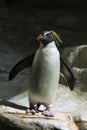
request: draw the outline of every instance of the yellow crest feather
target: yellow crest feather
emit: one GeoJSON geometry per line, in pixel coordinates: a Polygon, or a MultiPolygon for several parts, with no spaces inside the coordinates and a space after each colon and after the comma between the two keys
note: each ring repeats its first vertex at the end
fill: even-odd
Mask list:
{"type": "Polygon", "coordinates": [[[52,32],[54,36],[55,41],[58,43],[58,42],[63,43],[59,36],[56,32],[52,31],[52,32]]]}

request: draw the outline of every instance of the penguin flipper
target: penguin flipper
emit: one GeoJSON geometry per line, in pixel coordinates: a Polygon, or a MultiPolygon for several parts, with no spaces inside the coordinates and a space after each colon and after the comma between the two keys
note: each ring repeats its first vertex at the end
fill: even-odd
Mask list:
{"type": "Polygon", "coordinates": [[[32,64],[35,54],[35,53],[31,55],[18,62],[12,69],[9,74],[9,80],[11,80],[21,71],[25,68],[30,67],[32,64]]]}
{"type": "Polygon", "coordinates": [[[68,82],[69,87],[71,91],[74,89],[74,84],[75,80],[73,75],[70,69],[66,64],[60,56],[60,59],[62,66],[61,72],[63,73],[68,82]]]}

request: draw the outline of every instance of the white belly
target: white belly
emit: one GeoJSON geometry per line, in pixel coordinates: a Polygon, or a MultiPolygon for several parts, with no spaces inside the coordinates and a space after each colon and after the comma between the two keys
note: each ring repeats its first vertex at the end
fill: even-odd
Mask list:
{"type": "Polygon", "coordinates": [[[58,83],[59,79],[60,71],[60,59],[59,52],[56,47],[50,48],[49,50],[49,47],[46,47],[42,49],[38,49],[37,53],[36,54],[30,71],[29,88],[29,97],[31,102],[37,104],[35,103],[40,103],[49,105],[52,104],[55,99],[56,94],[57,90],[58,83]]]}

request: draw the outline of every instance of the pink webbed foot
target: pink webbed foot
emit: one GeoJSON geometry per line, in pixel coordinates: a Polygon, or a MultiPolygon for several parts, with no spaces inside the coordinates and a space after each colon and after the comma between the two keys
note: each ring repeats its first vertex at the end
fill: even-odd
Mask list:
{"type": "Polygon", "coordinates": [[[36,112],[36,111],[33,107],[32,109],[28,108],[26,111],[26,114],[30,113],[34,115],[36,112]]]}
{"type": "Polygon", "coordinates": [[[31,103],[30,102],[30,107],[26,110],[26,114],[30,113],[34,115],[34,114],[39,112],[38,108],[40,107],[40,103],[36,104],[36,106],[35,106],[31,103]]]}
{"type": "Polygon", "coordinates": [[[42,115],[50,117],[53,117],[54,116],[49,108],[45,109],[42,113],[42,115]]]}

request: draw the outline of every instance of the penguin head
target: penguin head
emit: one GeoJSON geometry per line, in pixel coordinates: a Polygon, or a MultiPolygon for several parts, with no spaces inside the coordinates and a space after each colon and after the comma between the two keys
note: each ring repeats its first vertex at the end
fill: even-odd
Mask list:
{"type": "Polygon", "coordinates": [[[55,40],[54,39],[54,38],[51,31],[44,31],[43,33],[39,34],[39,37],[38,35],[37,40],[43,44],[44,45],[46,45],[55,40]]]}
{"type": "Polygon", "coordinates": [[[58,34],[56,32],[52,31],[44,31],[43,33],[39,34],[39,37],[38,35],[37,40],[43,44],[44,45],[46,45],[53,41],[55,41],[56,45],[60,46],[60,43],[62,43],[61,39],[60,39],[58,34]]]}

